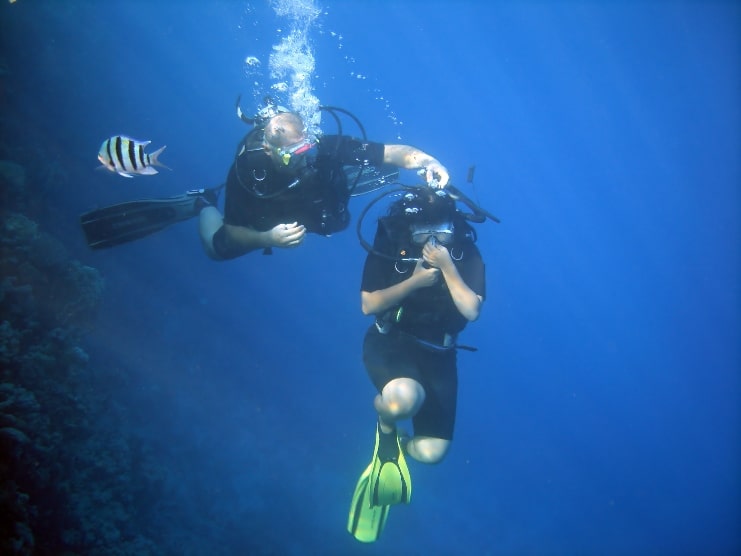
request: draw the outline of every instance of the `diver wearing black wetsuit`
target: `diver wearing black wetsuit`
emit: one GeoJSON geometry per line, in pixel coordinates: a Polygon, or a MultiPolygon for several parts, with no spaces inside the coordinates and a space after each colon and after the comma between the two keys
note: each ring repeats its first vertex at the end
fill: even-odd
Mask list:
{"type": "Polygon", "coordinates": [[[383,161],[384,145],[379,143],[365,143],[352,137],[333,135],[324,136],[304,154],[303,164],[295,168],[284,168],[275,165],[268,154],[261,147],[263,141],[261,130],[254,130],[244,140],[245,149],[236,159],[229,172],[226,187],[224,222],[228,224],[251,227],[260,231],[266,231],[281,223],[298,221],[303,224],[308,232],[326,236],[345,229],[351,220],[347,205],[350,195],[347,174],[343,167],[366,165],[380,166],[383,161]]]}
{"type": "Polygon", "coordinates": [[[409,145],[383,144],[347,137],[341,134],[324,136],[317,139],[310,137],[300,116],[281,107],[269,105],[252,120],[257,126],[242,142],[228,175],[224,217],[213,205],[201,209],[199,226],[202,243],[208,255],[217,260],[231,259],[256,249],[293,248],[301,244],[308,233],[327,235],[346,229],[350,219],[347,207],[353,184],[349,184],[345,168],[352,167],[360,177],[359,170],[371,166],[390,165],[399,168],[422,169],[428,184],[433,187],[444,187],[450,179],[447,170],[433,157],[409,145]]]}
{"type": "MultiPolygon", "coordinates": [[[[470,320],[460,311],[454,302],[445,279],[441,275],[434,284],[413,290],[397,304],[380,315],[365,335],[363,357],[370,378],[380,393],[391,380],[409,377],[424,388],[424,402],[413,417],[414,435],[450,441],[453,436],[456,410],[457,388],[456,338],[470,320]]],[[[373,247],[366,260],[361,287],[362,292],[381,291],[408,280],[414,274],[418,263],[412,260],[402,262],[401,257],[413,259],[421,257],[424,245],[429,242],[448,252],[458,274],[467,287],[483,302],[485,295],[485,269],[480,253],[473,241],[475,235],[463,217],[455,213],[452,201],[439,200],[447,215],[430,209],[430,198],[435,204],[439,195],[429,191],[422,199],[403,200],[390,210],[396,214],[380,220],[373,247]],[[388,259],[376,253],[393,254],[388,259]]]]}

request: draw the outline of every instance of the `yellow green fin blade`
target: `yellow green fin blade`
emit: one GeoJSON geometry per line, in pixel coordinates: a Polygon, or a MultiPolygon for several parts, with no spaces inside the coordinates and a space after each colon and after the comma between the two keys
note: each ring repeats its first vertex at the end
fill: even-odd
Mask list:
{"type": "Polygon", "coordinates": [[[396,432],[385,434],[380,431],[379,425],[376,432],[376,442],[371,472],[369,477],[367,498],[372,506],[384,506],[410,502],[412,485],[409,470],[396,432]]]}
{"type": "Polygon", "coordinates": [[[375,542],[378,538],[383,530],[389,510],[389,506],[371,506],[367,497],[368,485],[369,478],[374,464],[370,464],[363,473],[358,481],[354,493],[349,513],[347,529],[358,541],[366,543],[375,542]]]}

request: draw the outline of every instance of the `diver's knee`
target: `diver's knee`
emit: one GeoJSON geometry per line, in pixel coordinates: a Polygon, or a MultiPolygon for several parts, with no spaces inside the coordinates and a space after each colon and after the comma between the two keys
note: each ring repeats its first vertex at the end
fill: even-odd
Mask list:
{"type": "Polygon", "coordinates": [[[385,409],[398,418],[405,418],[416,414],[426,398],[424,389],[420,383],[410,378],[396,378],[387,383],[384,387],[381,393],[382,404],[385,406],[385,409]]]}
{"type": "Polygon", "coordinates": [[[418,461],[428,464],[435,464],[441,462],[446,455],[451,445],[451,441],[445,439],[426,437],[415,437],[408,442],[407,447],[407,451],[411,457],[418,461]]]}
{"type": "Polygon", "coordinates": [[[213,206],[207,206],[202,209],[199,214],[199,228],[202,235],[207,236],[212,236],[223,224],[223,217],[218,209],[213,206]]]}

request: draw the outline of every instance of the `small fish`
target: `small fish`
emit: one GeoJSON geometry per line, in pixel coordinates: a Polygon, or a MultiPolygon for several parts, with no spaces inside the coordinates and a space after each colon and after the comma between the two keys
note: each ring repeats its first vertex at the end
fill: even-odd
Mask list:
{"type": "Polygon", "coordinates": [[[166,147],[166,145],[151,154],[144,153],[144,149],[152,141],[140,141],[121,135],[117,135],[105,140],[100,147],[98,158],[104,168],[112,172],[116,172],[120,175],[128,178],[135,177],[131,174],[146,175],[151,175],[159,173],[153,166],[169,168],[158,161],[158,157],[166,147]]]}

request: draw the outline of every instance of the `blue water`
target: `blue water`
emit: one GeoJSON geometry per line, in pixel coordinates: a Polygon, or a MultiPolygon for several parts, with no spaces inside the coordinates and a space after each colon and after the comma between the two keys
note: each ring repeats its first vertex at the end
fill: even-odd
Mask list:
{"type": "MultiPolygon", "coordinates": [[[[364,254],[352,229],[328,239],[312,235],[300,249],[215,263],[202,254],[195,219],[136,242],[105,251],[88,251],[76,218],[97,206],[222,184],[246,126],[233,113],[237,94],[248,113],[258,102],[242,62],[250,54],[266,60],[287,26],[267,2],[20,1],[0,6],[3,51],[2,110],[20,122],[18,135],[1,140],[61,172],[46,191],[43,227],[60,238],[75,257],[100,271],[107,285],[95,328],[83,339],[98,390],[107,397],[110,437],[120,437],[133,466],[143,457],[153,478],[115,508],[117,529],[150,540],[151,554],[727,555],[741,553],[740,277],[741,9],[736,2],[333,2],[308,31],[316,61],[313,90],[323,104],[345,107],[360,118],[372,140],[413,144],[440,158],[455,182],[503,221],[479,226],[479,247],[486,262],[488,296],[480,319],[469,326],[461,340],[480,349],[459,354],[461,384],[455,442],[447,460],[433,468],[411,463],[415,492],[410,506],[393,508],[384,534],[375,545],[360,545],[344,529],[352,488],[373,451],[373,389],[361,362],[361,341],[369,321],[360,311],[358,294],[364,254]],[[95,170],[97,149],[104,138],[120,133],[168,146],[161,158],[172,170],[130,180],[95,170]],[[475,188],[465,183],[469,166],[476,165],[475,188]]],[[[123,554],[123,539],[97,537],[98,554],[123,554]]],[[[109,514],[113,501],[91,497],[91,513],[109,514]]],[[[369,198],[359,197],[350,206],[356,218],[369,198]]]]}

